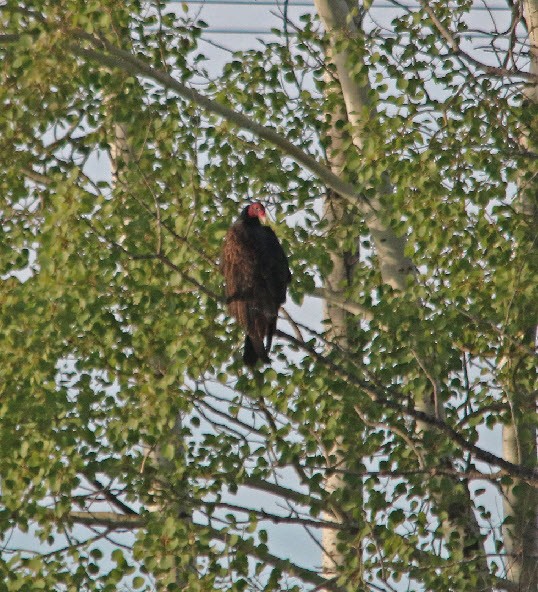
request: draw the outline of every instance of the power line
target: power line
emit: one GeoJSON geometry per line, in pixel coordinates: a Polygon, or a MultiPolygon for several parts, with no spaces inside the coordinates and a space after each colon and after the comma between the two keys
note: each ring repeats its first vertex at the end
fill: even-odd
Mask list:
{"type": "MultiPolygon", "coordinates": [[[[204,33],[211,35],[211,34],[222,35],[263,35],[261,36],[270,35],[274,35],[275,31],[271,29],[258,29],[220,28],[222,29],[210,27],[205,29],[204,28],[204,33]]],[[[496,34],[480,33],[470,33],[468,34],[462,34],[458,37],[465,39],[490,39],[496,34]]],[[[527,38],[526,34],[517,37],[523,40],[527,38]]],[[[395,36],[396,35],[382,34],[381,37],[395,36]]],[[[292,36],[296,33],[290,32],[289,35],[292,36]]],[[[499,36],[500,40],[504,36],[499,36]]],[[[504,38],[508,39],[505,35],[504,38]]]]}
{"type": "MultiPolygon", "coordinates": [[[[284,4],[284,0],[166,0],[170,4],[176,4],[180,3],[188,5],[231,6],[255,8],[258,7],[282,7],[284,4]]],[[[270,28],[249,29],[236,27],[222,28],[208,27],[204,32],[210,35],[254,35],[265,36],[274,34],[274,30],[270,28]]],[[[498,5],[487,6],[481,4],[472,6],[471,11],[511,12],[509,5],[498,5]]],[[[375,9],[391,9],[398,10],[398,6],[386,0],[377,2],[374,0],[371,7],[375,9]]],[[[288,7],[305,7],[314,8],[313,0],[289,0],[288,7]]],[[[476,32],[461,36],[466,39],[491,39],[492,35],[476,32]]],[[[401,7],[412,9],[416,9],[420,8],[420,4],[415,2],[409,2],[405,3],[401,3],[401,7]]]]}
{"type": "MultiPolygon", "coordinates": [[[[253,7],[260,6],[271,6],[276,7],[284,4],[282,0],[261,0],[257,1],[247,0],[168,0],[169,3],[197,4],[220,5],[248,5],[253,7]]],[[[288,6],[293,7],[297,6],[302,7],[313,7],[313,3],[307,0],[298,0],[288,3],[288,6]]]]}
{"type": "MultiPolygon", "coordinates": [[[[253,35],[266,36],[275,35],[283,32],[275,26],[274,28],[262,29],[232,28],[234,27],[224,28],[218,28],[209,26],[202,29],[204,36],[217,35],[253,35]]],[[[494,33],[486,33],[474,32],[460,34],[459,38],[464,40],[475,39],[488,39],[490,40],[496,36],[498,40],[509,40],[508,34],[503,35],[494,33]]],[[[528,37],[525,33],[521,35],[516,35],[516,39],[518,43],[523,44],[527,43],[528,37]]],[[[382,38],[397,38],[396,34],[389,32],[383,32],[378,36],[382,38]]],[[[155,26],[151,26],[147,30],[154,32],[161,29],[155,26]]],[[[294,30],[287,33],[291,37],[298,35],[294,30]]],[[[404,32],[400,34],[403,36],[409,35],[409,33],[404,32]]]]}
{"type": "MultiPolygon", "coordinates": [[[[257,7],[268,6],[276,7],[285,5],[283,0],[191,0],[168,0],[168,3],[175,3],[205,5],[221,5],[257,7]]],[[[511,12],[511,8],[507,5],[499,5],[487,6],[481,5],[472,6],[471,11],[511,12]]],[[[288,7],[309,7],[313,8],[313,2],[308,0],[295,0],[288,3],[288,7]]],[[[374,2],[371,8],[378,9],[397,9],[399,7],[390,2],[374,2]]],[[[411,9],[420,8],[420,4],[416,3],[401,3],[403,7],[411,9]]]]}

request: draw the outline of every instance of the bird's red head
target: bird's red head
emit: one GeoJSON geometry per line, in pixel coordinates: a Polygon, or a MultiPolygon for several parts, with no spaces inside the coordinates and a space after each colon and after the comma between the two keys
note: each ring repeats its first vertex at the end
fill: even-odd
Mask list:
{"type": "Polygon", "coordinates": [[[248,206],[247,211],[247,216],[250,218],[258,218],[263,224],[266,219],[266,212],[264,206],[259,202],[255,202],[248,206]]]}

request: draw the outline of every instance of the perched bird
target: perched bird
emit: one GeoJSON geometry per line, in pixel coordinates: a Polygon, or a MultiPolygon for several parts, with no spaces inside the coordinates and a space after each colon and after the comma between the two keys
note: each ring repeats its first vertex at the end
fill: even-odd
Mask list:
{"type": "Polygon", "coordinates": [[[276,326],[279,308],[285,302],[287,287],[291,279],[287,258],[273,230],[261,224],[266,222],[266,214],[264,206],[258,201],[245,207],[237,220],[229,229],[224,240],[221,259],[221,265],[226,284],[226,299],[229,312],[246,331],[243,358],[246,365],[253,366],[260,360],[265,364],[270,361],[268,356],[276,326]]]}

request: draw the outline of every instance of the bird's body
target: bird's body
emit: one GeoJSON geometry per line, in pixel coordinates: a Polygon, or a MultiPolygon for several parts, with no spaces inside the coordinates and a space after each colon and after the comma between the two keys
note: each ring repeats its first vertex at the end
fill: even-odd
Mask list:
{"type": "Polygon", "coordinates": [[[272,340],[275,331],[279,308],[285,302],[287,286],[291,279],[287,258],[273,230],[261,224],[260,219],[265,220],[265,210],[261,203],[254,203],[245,208],[238,219],[229,229],[226,235],[222,252],[222,269],[226,283],[226,299],[229,312],[246,331],[245,346],[243,356],[244,362],[250,366],[254,366],[258,360],[267,363],[272,340]]]}

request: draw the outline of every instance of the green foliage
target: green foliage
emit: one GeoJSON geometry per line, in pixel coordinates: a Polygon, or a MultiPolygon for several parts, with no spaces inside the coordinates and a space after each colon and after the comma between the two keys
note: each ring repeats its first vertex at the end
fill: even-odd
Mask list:
{"type": "MultiPolygon", "coordinates": [[[[534,390],[534,362],[529,330],[537,314],[535,222],[518,207],[524,188],[531,193],[537,169],[533,143],[524,151],[519,141],[537,118],[535,106],[522,106],[520,83],[480,75],[445,49],[430,19],[420,11],[393,20],[394,36],[339,40],[337,48],[350,52],[354,81],[371,84],[369,121],[361,148],[353,145],[348,121],[336,124],[345,137],[339,154],[328,137],[330,115],[341,103],[324,56],[328,40],[319,37],[316,19],[306,15],[291,47],[283,33],[273,42],[231,55],[218,76],[209,73],[200,40],[206,23],[135,2],[7,1],[0,12],[3,33],[19,35],[15,42],[0,44],[0,188],[2,217],[0,243],[0,417],[1,533],[4,549],[0,569],[7,590],[227,589],[297,590],[322,584],[316,570],[279,556],[266,523],[295,523],[319,530],[323,520],[340,523],[339,545],[345,558],[336,575],[342,588],[407,581],[413,590],[462,590],[477,585],[477,558],[447,521],[461,522],[468,489],[447,470],[466,472],[477,461],[454,440],[437,431],[418,432],[414,405],[436,397],[444,406],[447,420],[472,446],[487,429],[513,421],[513,401],[534,390]],[[353,252],[359,241],[362,257],[342,295],[371,312],[371,319],[349,321],[346,344],[337,343],[329,320],[320,331],[312,319],[296,327],[303,339],[277,339],[273,366],[248,372],[240,362],[241,332],[226,315],[218,258],[223,235],[247,198],[267,201],[292,266],[291,300],[300,304],[333,269],[330,253],[353,252]],[[388,174],[395,191],[381,198],[383,220],[404,237],[419,274],[403,294],[384,286],[359,205],[347,202],[330,226],[321,209],[324,186],[279,149],[122,66],[112,68],[78,49],[100,51],[110,42],[187,84],[202,85],[205,95],[273,129],[316,158],[344,157],[343,178],[356,184],[362,196],[378,197],[388,174]],[[333,443],[341,443],[347,458],[340,488],[329,494],[323,480],[341,466],[333,443]],[[108,173],[119,124],[126,133],[128,148],[117,158],[115,179],[108,173]],[[291,510],[265,510],[281,497],[291,510]],[[32,540],[31,553],[21,541],[25,532],[32,540]]],[[[434,6],[448,30],[461,33],[468,4],[434,6]]],[[[476,492],[471,502],[490,547],[499,547],[498,533],[476,492]]]]}

